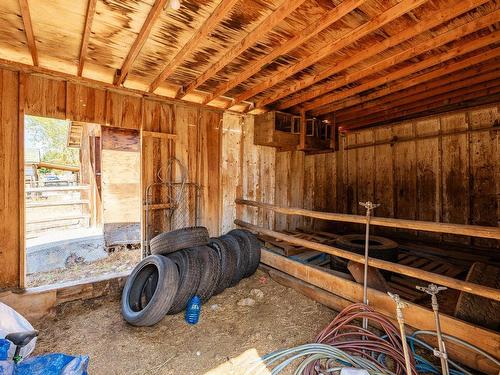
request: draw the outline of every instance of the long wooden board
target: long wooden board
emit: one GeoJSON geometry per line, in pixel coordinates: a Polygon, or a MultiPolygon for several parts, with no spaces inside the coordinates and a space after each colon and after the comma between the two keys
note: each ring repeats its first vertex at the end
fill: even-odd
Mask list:
{"type": "MultiPolygon", "coordinates": [[[[358,302],[362,300],[363,288],[360,284],[339,277],[313,267],[308,266],[276,254],[266,249],[262,249],[261,258],[261,263],[281,271],[298,279],[337,295],[352,302],[358,302]]],[[[477,346],[497,358],[500,356],[500,335],[492,331],[475,326],[446,315],[441,314],[441,327],[444,333],[454,336],[477,346]]],[[[433,311],[409,302],[409,307],[405,312],[405,322],[415,328],[425,330],[435,330],[433,311]]],[[[368,299],[371,306],[388,316],[395,316],[395,305],[391,298],[385,293],[369,288],[368,293],[368,299]]],[[[476,358],[467,364],[492,374],[496,373],[484,358],[476,358]]]]}

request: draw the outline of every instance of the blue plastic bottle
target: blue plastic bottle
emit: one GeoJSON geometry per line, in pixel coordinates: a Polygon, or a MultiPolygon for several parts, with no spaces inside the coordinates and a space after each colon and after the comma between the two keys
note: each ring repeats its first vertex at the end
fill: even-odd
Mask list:
{"type": "Polygon", "coordinates": [[[201,300],[199,296],[195,295],[189,301],[186,310],[185,315],[185,319],[187,323],[193,325],[198,323],[200,314],[201,312],[201,300]]]}

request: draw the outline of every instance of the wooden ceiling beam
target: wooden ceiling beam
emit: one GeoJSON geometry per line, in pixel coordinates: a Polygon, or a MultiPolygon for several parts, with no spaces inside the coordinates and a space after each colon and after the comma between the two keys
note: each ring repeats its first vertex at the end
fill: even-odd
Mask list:
{"type": "Polygon", "coordinates": [[[322,106],[354,95],[377,87],[392,81],[408,76],[412,74],[462,55],[498,42],[500,35],[500,30],[481,37],[474,39],[443,53],[413,64],[378,78],[359,85],[350,89],[325,95],[304,105],[305,110],[308,111],[322,106]]]}
{"type": "Polygon", "coordinates": [[[358,117],[375,108],[390,105],[394,102],[401,102],[410,97],[433,90],[441,88],[441,87],[461,81],[479,77],[492,72],[493,71],[498,70],[499,62],[496,61],[492,64],[480,65],[478,66],[443,76],[429,82],[425,82],[401,91],[396,92],[388,95],[358,104],[336,112],[336,116],[342,119],[346,119],[358,117]]]}
{"type": "Polygon", "coordinates": [[[195,89],[214,76],[227,65],[249,48],[256,44],[265,35],[269,32],[292,13],[307,0],[299,0],[291,1],[285,0],[278,9],[277,9],[272,13],[261,23],[240,41],[232,46],[217,62],[213,64],[203,73],[186,87],[184,91],[185,95],[192,93],[195,89]]]}
{"type": "Polygon", "coordinates": [[[156,79],[152,83],[149,88],[149,92],[154,92],[160,85],[163,82],[167,79],[184,60],[189,55],[196,50],[200,42],[206,38],[219,24],[228,14],[231,9],[239,0],[222,0],[217,7],[198,30],[194,33],[190,39],[180,50],[167,65],[156,79]]]}
{"type": "Polygon", "coordinates": [[[90,36],[93,20],[95,13],[97,0],[89,0],[88,3],[86,15],[83,35],[82,36],[82,40],[80,48],[79,61],[77,71],[77,76],[81,77],[83,72],[83,68],[86,60],[88,44],[90,36]]]}
{"type": "Polygon", "coordinates": [[[396,113],[402,110],[406,110],[439,100],[445,100],[457,96],[458,92],[460,95],[469,93],[481,89],[494,87],[500,78],[500,71],[497,70],[483,75],[464,80],[458,81],[449,85],[442,86],[433,90],[410,96],[398,102],[398,101],[375,108],[371,111],[364,112],[352,117],[347,118],[336,115],[337,123],[341,125],[352,125],[360,121],[386,116],[396,113]]]}
{"type": "Polygon", "coordinates": [[[396,5],[372,18],[371,20],[341,36],[337,41],[327,43],[295,64],[288,67],[280,71],[276,74],[242,93],[235,98],[234,103],[236,105],[270,88],[280,82],[303,70],[334,53],[350,45],[365,36],[377,30],[390,22],[427,2],[429,0],[403,0],[396,5]]]}
{"type": "Polygon", "coordinates": [[[383,88],[365,95],[358,95],[346,98],[339,102],[332,102],[310,112],[314,116],[319,116],[334,112],[385,96],[424,83],[440,78],[465,69],[471,68],[475,69],[474,65],[490,62],[496,63],[500,57],[500,48],[487,51],[455,63],[449,63],[442,67],[427,73],[422,74],[415,77],[390,84],[383,88]]]}
{"type": "Polygon", "coordinates": [[[500,92],[500,79],[483,84],[474,86],[436,97],[423,101],[421,105],[410,107],[403,107],[395,111],[390,111],[384,115],[373,117],[358,121],[355,121],[341,125],[343,130],[350,130],[390,121],[404,121],[405,118],[416,115],[419,116],[427,111],[462,103],[466,101],[486,97],[490,97],[492,102],[498,100],[497,96],[500,92]]]}
{"type": "Polygon", "coordinates": [[[407,104],[416,103],[431,96],[434,96],[453,91],[457,89],[500,78],[500,68],[497,66],[490,71],[483,74],[475,75],[466,79],[462,78],[455,81],[456,82],[441,83],[441,86],[431,89],[423,90],[417,94],[405,96],[404,92],[393,94],[385,98],[386,102],[369,106],[371,107],[355,108],[356,109],[336,113],[336,118],[339,124],[349,121],[354,120],[373,115],[373,114],[386,111],[407,104]]]}
{"type": "MultiPolygon", "coordinates": [[[[380,43],[376,43],[367,49],[347,58],[315,75],[307,77],[257,102],[255,106],[258,108],[262,108],[276,101],[319,82],[380,53],[398,45],[427,31],[461,15],[487,2],[487,0],[474,0],[472,1],[460,1],[451,7],[446,6],[438,12],[428,18],[418,22],[413,26],[388,38],[380,43]]],[[[286,109],[289,101],[277,106],[278,110],[286,109]]],[[[302,94],[306,97],[310,96],[309,92],[302,94]]],[[[291,100],[300,98],[298,96],[295,98],[291,98],[291,100]]],[[[309,97],[309,99],[313,98],[314,96],[309,97]]]]}
{"type": "Polygon", "coordinates": [[[215,91],[209,95],[205,102],[205,104],[224,94],[260,71],[265,66],[271,63],[276,59],[300,46],[327,28],[364,3],[369,0],[345,0],[333,9],[325,13],[316,21],[310,24],[300,32],[293,37],[276,48],[270,53],[255,61],[247,67],[234,78],[223,84],[215,91]]]}
{"type": "Polygon", "coordinates": [[[32,59],[33,65],[38,66],[39,64],[38,55],[35,38],[33,30],[32,22],[29,9],[28,0],[19,0],[20,9],[26,37],[27,43],[32,59]]]}
{"type": "Polygon", "coordinates": [[[125,80],[129,72],[141,50],[149,36],[152,28],[154,24],[161,14],[168,0],[156,0],[151,9],[139,33],[127,55],[119,71],[119,75],[115,81],[115,85],[121,85],[125,80]]]}

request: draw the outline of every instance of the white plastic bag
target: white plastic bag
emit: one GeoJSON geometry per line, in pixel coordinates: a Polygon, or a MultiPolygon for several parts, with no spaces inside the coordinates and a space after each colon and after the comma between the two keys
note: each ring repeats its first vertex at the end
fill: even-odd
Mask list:
{"type": "MultiPolygon", "coordinates": [[[[33,326],[21,315],[13,309],[4,303],[0,302],[0,338],[4,339],[3,338],[10,333],[30,331],[34,330],[33,326]]],[[[30,343],[21,349],[20,355],[24,358],[28,357],[33,351],[35,347],[36,343],[36,337],[30,343]]],[[[14,354],[15,348],[11,343],[8,353],[8,358],[12,358],[14,354]]]]}

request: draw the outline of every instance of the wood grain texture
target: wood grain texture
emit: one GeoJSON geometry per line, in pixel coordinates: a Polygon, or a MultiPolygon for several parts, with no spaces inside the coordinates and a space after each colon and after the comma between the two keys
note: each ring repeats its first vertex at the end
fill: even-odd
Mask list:
{"type": "Polygon", "coordinates": [[[0,230],[2,241],[0,245],[0,288],[17,287],[20,281],[19,275],[20,267],[20,246],[21,242],[20,235],[20,209],[19,200],[20,196],[19,185],[20,178],[18,145],[19,145],[19,111],[18,101],[19,93],[18,88],[19,80],[18,73],[0,69],[0,170],[3,177],[0,181],[0,219],[2,223],[0,230]]]}

